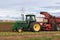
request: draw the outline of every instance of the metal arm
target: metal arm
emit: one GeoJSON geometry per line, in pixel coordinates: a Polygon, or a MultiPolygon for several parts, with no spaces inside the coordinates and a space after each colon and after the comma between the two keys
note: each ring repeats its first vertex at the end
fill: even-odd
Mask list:
{"type": "Polygon", "coordinates": [[[52,17],[49,13],[45,12],[41,12],[39,13],[45,16],[45,18],[51,18],[52,17]]]}

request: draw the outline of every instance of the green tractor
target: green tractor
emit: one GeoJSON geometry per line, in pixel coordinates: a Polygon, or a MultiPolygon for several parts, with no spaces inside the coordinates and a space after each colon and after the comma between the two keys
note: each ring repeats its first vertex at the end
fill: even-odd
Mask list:
{"type": "Polygon", "coordinates": [[[26,16],[26,20],[24,21],[18,21],[12,26],[12,30],[15,31],[20,32],[29,30],[32,31],[36,32],[40,31],[41,28],[39,23],[37,22],[36,21],[35,15],[24,15],[26,16]]]}

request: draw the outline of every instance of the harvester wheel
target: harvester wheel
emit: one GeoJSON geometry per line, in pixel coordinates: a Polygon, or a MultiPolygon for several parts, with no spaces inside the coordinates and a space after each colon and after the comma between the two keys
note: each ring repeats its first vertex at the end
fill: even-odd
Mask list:
{"type": "Polygon", "coordinates": [[[35,22],[33,24],[32,22],[30,26],[31,28],[29,29],[33,31],[36,32],[40,31],[41,27],[39,23],[35,22]]]}
{"type": "Polygon", "coordinates": [[[56,25],[52,25],[52,31],[57,31],[57,29],[56,25]]]}
{"type": "Polygon", "coordinates": [[[57,31],[60,31],[60,27],[57,27],[57,31]]]}

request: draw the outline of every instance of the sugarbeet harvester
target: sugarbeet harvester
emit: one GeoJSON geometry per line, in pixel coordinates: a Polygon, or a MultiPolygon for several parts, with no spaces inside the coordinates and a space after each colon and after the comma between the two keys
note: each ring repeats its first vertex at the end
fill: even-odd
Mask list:
{"type": "Polygon", "coordinates": [[[15,31],[19,32],[23,31],[28,30],[32,31],[37,32],[41,30],[60,30],[60,18],[58,17],[53,16],[46,12],[41,12],[39,13],[45,16],[45,18],[44,16],[43,22],[36,22],[36,20],[35,15],[26,15],[26,20],[24,21],[18,21],[12,26],[12,30],[15,31]]]}
{"type": "Polygon", "coordinates": [[[57,17],[53,16],[46,12],[41,12],[40,14],[44,15],[45,17],[43,22],[41,23],[43,23],[41,29],[44,30],[52,30],[53,31],[60,30],[60,17],[57,17]]]}

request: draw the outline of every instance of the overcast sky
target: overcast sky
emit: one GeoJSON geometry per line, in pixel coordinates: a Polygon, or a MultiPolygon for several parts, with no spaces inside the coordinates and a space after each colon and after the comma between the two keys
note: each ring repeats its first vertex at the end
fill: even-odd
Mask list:
{"type": "Polygon", "coordinates": [[[54,13],[54,15],[56,15],[60,16],[60,0],[0,0],[0,15],[4,15],[5,17],[5,15],[10,16],[8,15],[17,16],[15,15],[20,16],[21,12],[20,14],[22,7],[24,10],[24,12],[28,13],[29,11],[30,13],[33,12],[37,14],[37,12],[39,16],[39,12],[44,11],[46,11],[50,13],[54,13]]]}

